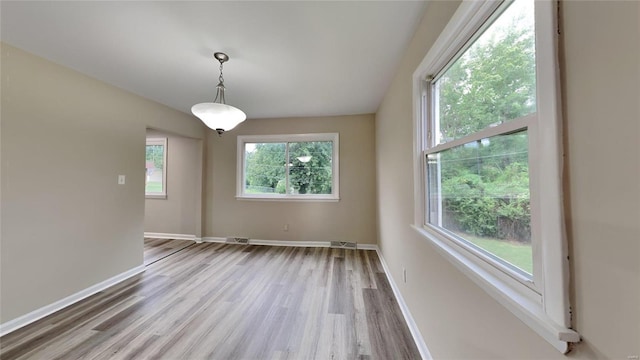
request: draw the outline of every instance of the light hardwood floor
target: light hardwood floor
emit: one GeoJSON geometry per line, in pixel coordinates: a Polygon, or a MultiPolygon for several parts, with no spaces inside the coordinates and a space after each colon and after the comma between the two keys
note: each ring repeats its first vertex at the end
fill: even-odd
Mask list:
{"type": "Polygon", "coordinates": [[[195,241],[168,239],[148,238],[144,238],[144,264],[149,265],[164,258],[195,244],[195,241]]]}
{"type": "Polygon", "coordinates": [[[321,248],[280,247],[203,243],[189,246],[148,266],[146,271],[24,328],[0,338],[0,359],[6,359],[420,359],[419,354],[396,302],[377,255],[374,251],[321,248]]]}

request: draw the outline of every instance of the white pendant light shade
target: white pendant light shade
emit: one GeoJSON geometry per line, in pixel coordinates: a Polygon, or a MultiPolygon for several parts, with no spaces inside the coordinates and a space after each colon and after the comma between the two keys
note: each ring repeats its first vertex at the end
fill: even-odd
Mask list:
{"type": "Polygon", "coordinates": [[[238,108],[225,104],[225,90],[223,74],[223,63],[230,59],[225,53],[217,52],[213,55],[220,63],[220,71],[219,82],[216,88],[216,95],[214,102],[204,103],[200,103],[192,106],[191,110],[193,114],[203,121],[206,126],[214,130],[220,135],[234,128],[246,119],[245,113],[238,108]]]}
{"type": "Polygon", "coordinates": [[[204,122],[204,124],[210,128],[219,132],[221,131],[228,131],[234,128],[246,119],[245,113],[239,109],[232,106],[220,103],[201,103],[194,105],[191,109],[192,113],[204,122]]]}

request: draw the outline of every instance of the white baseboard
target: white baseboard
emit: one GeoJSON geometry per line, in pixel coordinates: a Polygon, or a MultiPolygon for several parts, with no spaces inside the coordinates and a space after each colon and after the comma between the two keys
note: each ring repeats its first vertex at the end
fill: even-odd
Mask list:
{"type": "Polygon", "coordinates": [[[200,240],[203,242],[209,242],[220,243],[224,243],[226,242],[226,238],[216,237],[204,237],[200,240]]]}
{"type": "Polygon", "coordinates": [[[410,312],[406,303],[403,298],[397,285],[392,276],[390,271],[378,246],[375,244],[375,249],[381,262],[386,275],[395,296],[397,300],[402,313],[408,326],[412,336],[421,355],[422,359],[427,360],[431,360],[433,359],[415,322],[410,312]]]}
{"type": "Polygon", "coordinates": [[[201,241],[201,239],[196,237],[195,235],[185,234],[180,234],[160,233],[148,232],[144,232],[144,237],[146,238],[169,239],[182,240],[201,241]]]}
{"type": "Polygon", "coordinates": [[[15,319],[8,321],[0,325],[0,336],[3,336],[38,320],[77,302],[107,288],[145,271],[145,265],[140,265],[85,289],[53,303],[45,306],[15,319]]]}
{"type": "Polygon", "coordinates": [[[373,250],[378,251],[378,246],[374,244],[357,244],[357,249],[368,250],[373,250]]]}

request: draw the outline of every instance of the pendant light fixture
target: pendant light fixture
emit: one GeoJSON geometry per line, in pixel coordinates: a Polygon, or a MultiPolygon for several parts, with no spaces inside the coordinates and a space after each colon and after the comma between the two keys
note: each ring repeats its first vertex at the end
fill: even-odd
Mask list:
{"type": "Polygon", "coordinates": [[[192,113],[204,122],[206,126],[214,130],[220,135],[227,131],[231,130],[246,119],[245,113],[239,109],[225,103],[225,89],[223,75],[223,63],[230,59],[225,53],[217,52],[213,56],[220,62],[220,69],[219,82],[216,88],[216,95],[213,103],[201,103],[194,105],[191,109],[192,113]]]}

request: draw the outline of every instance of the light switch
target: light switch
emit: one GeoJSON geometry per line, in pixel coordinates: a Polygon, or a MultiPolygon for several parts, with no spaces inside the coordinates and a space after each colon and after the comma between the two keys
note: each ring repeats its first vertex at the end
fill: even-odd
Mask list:
{"type": "Polygon", "coordinates": [[[120,185],[124,185],[125,183],[125,175],[118,175],[118,184],[120,185]]]}

